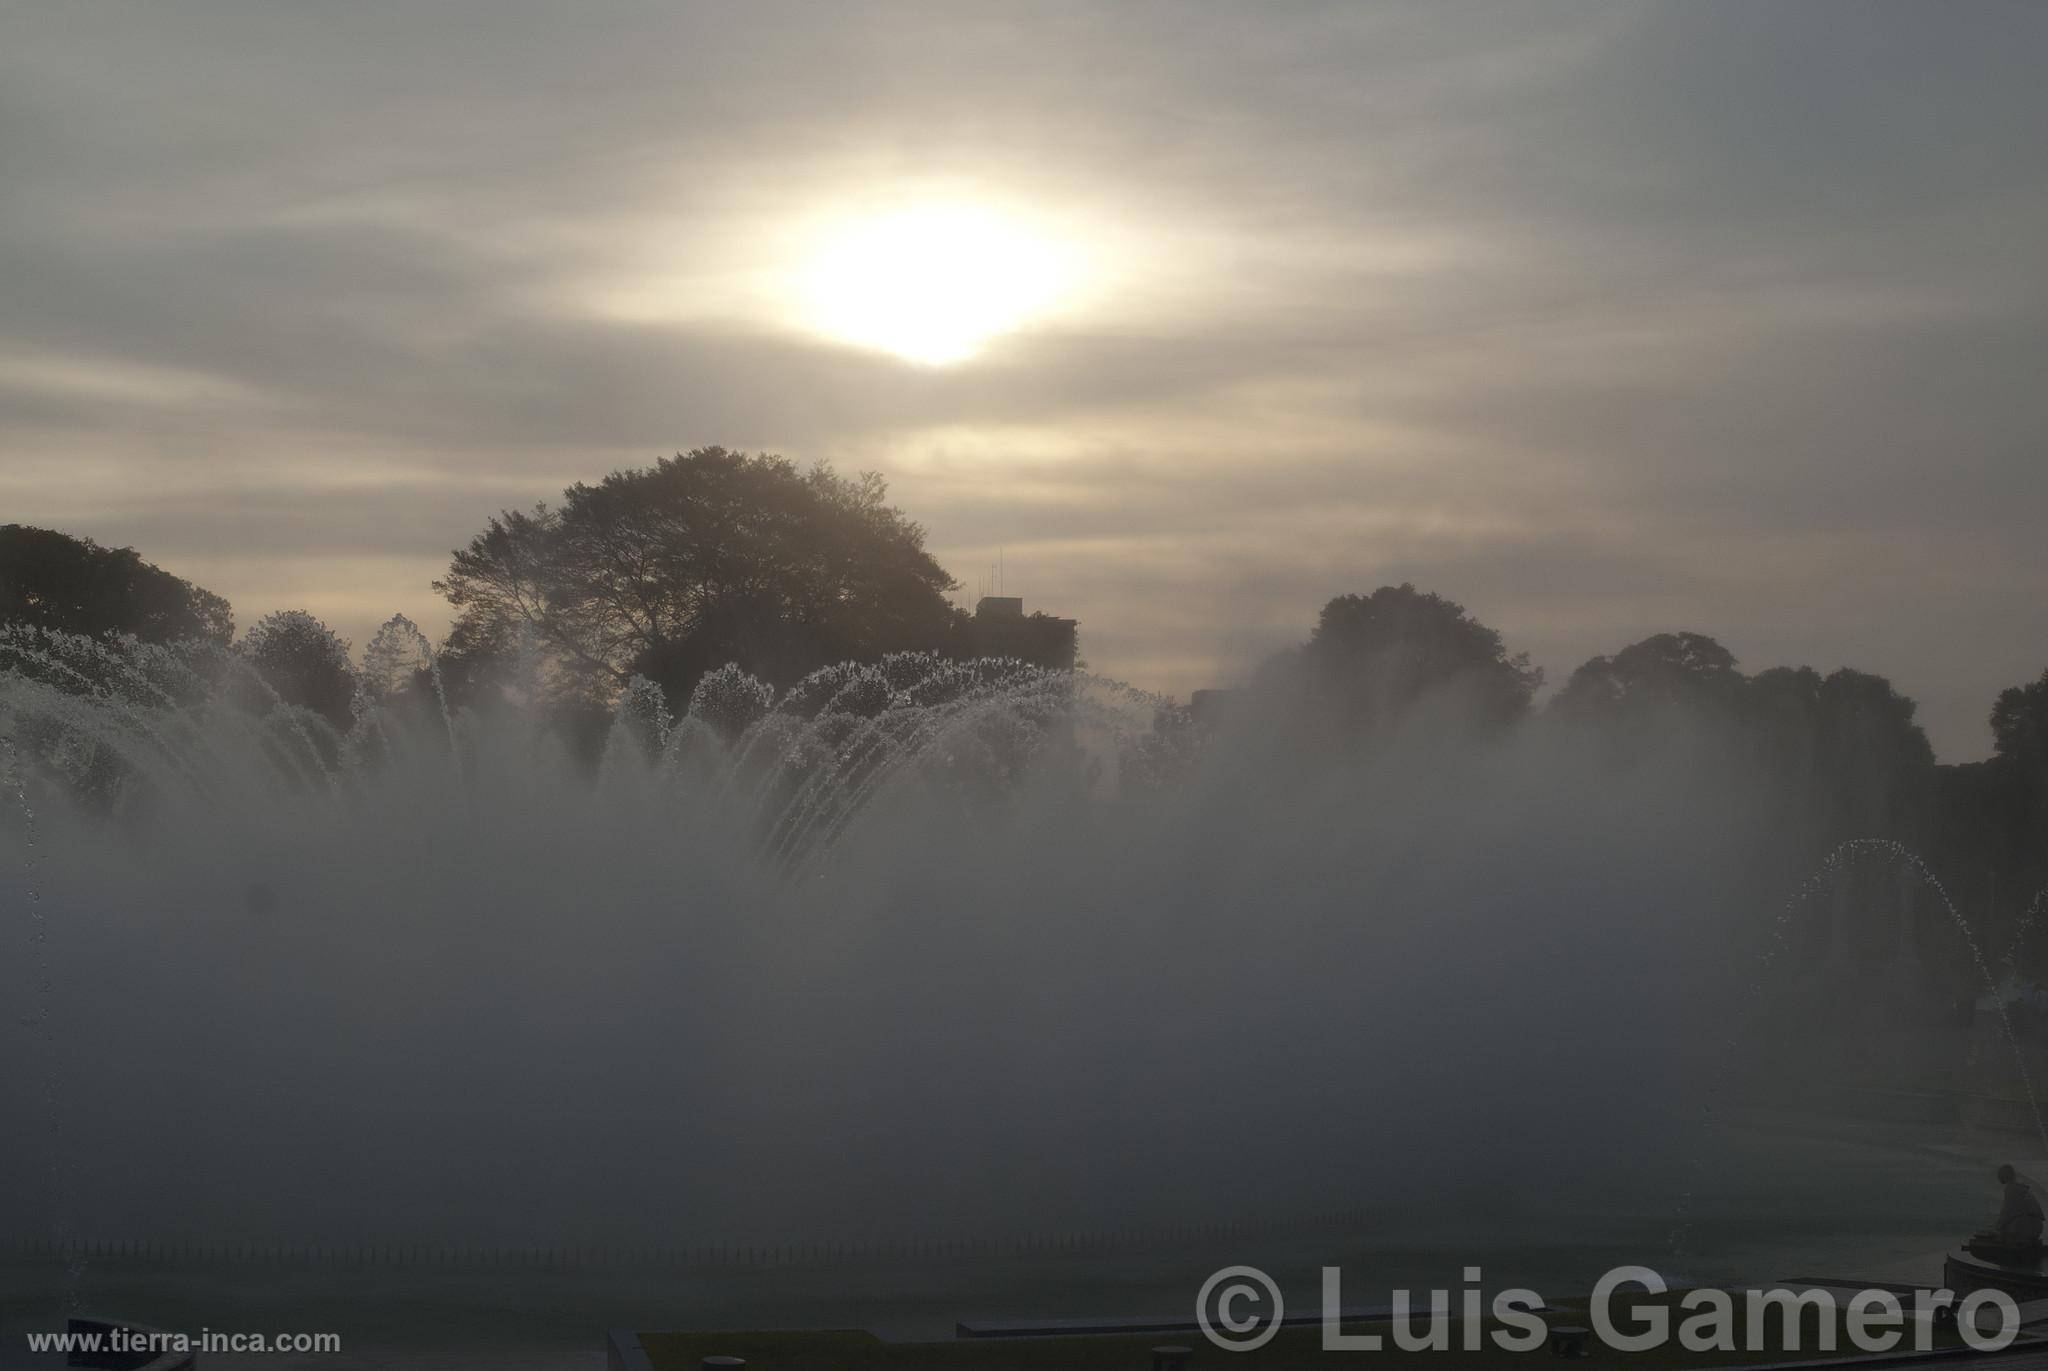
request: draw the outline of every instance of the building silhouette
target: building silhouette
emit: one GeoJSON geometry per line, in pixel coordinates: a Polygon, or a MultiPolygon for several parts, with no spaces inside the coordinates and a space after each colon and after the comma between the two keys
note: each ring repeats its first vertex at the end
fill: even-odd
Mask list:
{"type": "Polygon", "coordinates": [[[1025,615],[1022,597],[982,596],[964,630],[970,655],[1010,657],[1048,668],[1071,669],[1077,661],[1077,621],[1036,612],[1025,615]]]}

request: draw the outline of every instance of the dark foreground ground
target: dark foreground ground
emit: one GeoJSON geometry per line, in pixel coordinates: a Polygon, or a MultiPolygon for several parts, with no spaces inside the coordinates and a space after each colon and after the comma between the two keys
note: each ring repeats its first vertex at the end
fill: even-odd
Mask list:
{"type": "MultiPolygon", "coordinates": [[[[1493,1371],[1551,1365],[1547,1344],[1528,1350],[1504,1349],[1492,1344],[1493,1323],[1480,1324],[1477,1348],[1467,1347],[1464,1326],[1453,1323],[1447,1331],[1448,1347],[1405,1351],[1393,1343],[1383,1322],[1348,1324],[1348,1334],[1378,1333],[1383,1346],[1370,1352],[1323,1350],[1321,1329],[1286,1327],[1260,1348],[1233,1353],[1211,1348],[1198,1334],[1060,1337],[891,1344],[865,1332],[783,1333],[649,1333],[639,1340],[653,1371],[698,1371],[707,1357],[737,1355],[756,1371],[879,1371],[885,1367],[916,1371],[1133,1371],[1150,1366],[1152,1349],[1163,1344],[1187,1347],[1204,1364],[1223,1364],[1246,1371],[1305,1371],[1366,1357],[1375,1362],[1392,1359],[1448,1371],[1493,1371]]],[[[1677,1368],[1760,1365],[1854,1352],[1839,1317],[1826,1320],[1810,1309],[1798,1320],[1797,1332],[1752,1352],[1689,1352],[1680,1347],[1623,1354],[1589,1340],[1584,1358],[1570,1363],[1590,1371],[1626,1365],[1630,1371],[1673,1371],[1677,1368]]],[[[1587,1326],[1584,1309],[1562,1307],[1547,1314],[1549,1324],[1587,1326]]],[[[1952,1329],[1929,1337],[1930,1349],[1945,1350],[1963,1345],[1952,1329]]],[[[1677,1294],[1657,1299],[1616,1299],[1617,1310],[1633,1311],[1650,1302],[1676,1304],[1677,1294]]]]}
{"type": "MultiPolygon", "coordinates": [[[[1749,1117],[1727,1134],[1742,1180],[1693,1221],[1681,1252],[1670,1251],[1674,1209],[1608,1213],[1595,1206],[1548,1215],[1540,1226],[1439,1224],[1427,1213],[1369,1232],[1333,1232],[1053,1258],[654,1272],[615,1269],[511,1271],[454,1267],[370,1270],[320,1267],[91,1265],[75,1277],[52,1261],[0,1263],[0,1369],[33,1366],[21,1334],[61,1326],[67,1311],[117,1316],[169,1329],[339,1333],[340,1353],[217,1357],[210,1364],[264,1371],[603,1366],[605,1330],[857,1329],[891,1339],[950,1338],[956,1320],[1187,1316],[1203,1280],[1221,1266],[1247,1262],[1271,1272],[1296,1310],[1316,1308],[1322,1265],[1343,1266],[1346,1305],[1385,1304],[1392,1289],[1460,1288],[1463,1267],[1482,1265],[1486,1289],[1525,1285],[1556,1301],[1587,1291],[1602,1272],[1622,1263],[1654,1266],[1678,1285],[1766,1282],[1815,1275],[1936,1282],[1940,1252],[1986,1218],[1996,1199],[1987,1168],[2007,1156],[2027,1167],[2026,1139],[1858,1120],[1778,1115],[1749,1117]]],[[[860,1365],[857,1340],[837,1346],[832,1365],[860,1365]]],[[[679,1356],[699,1349],[695,1341],[672,1343],[679,1356]]]]}

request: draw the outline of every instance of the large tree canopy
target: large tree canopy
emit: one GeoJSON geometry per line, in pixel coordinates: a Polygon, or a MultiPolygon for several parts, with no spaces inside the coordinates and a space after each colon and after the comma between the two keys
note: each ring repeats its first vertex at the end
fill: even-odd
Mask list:
{"type": "Polygon", "coordinates": [[[233,635],[233,617],[227,600],[149,564],[133,548],[109,548],[53,530],[11,524],[0,527],[0,622],[20,622],[49,630],[98,636],[109,632],[132,635],[149,643],[201,638],[224,646],[233,635]]]}
{"type": "Polygon", "coordinates": [[[1655,749],[1673,740],[1696,744],[1700,760],[1726,764],[1730,775],[1749,774],[1759,805],[1770,805],[1776,824],[1798,824],[1813,841],[1829,845],[1854,837],[1888,837],[1917,841],[1925,832],[1934,772],[1932,748],[1914,718],[1917,706],[1883,677],[1843,667],[1824,676],[1810,667],[1776,667],[1745,676],[1731,651],[1710,636],[1694,632],[1661,633],[1580,665],[1552,702],[1551,715],[1580,730],[1579,741],[1670,762],[1672,755],[1655,749]]]}
{"type": "Polygon", "coordinates": [[[787,684],[823,665],[905,649],[942,647],[956,631],[958,613],[944,597],[955,584],[923,548],[923,530],[886,503],[881,477],[842,478],[823,465],[805,473],[783,458],[708,447],[566,490],[561,506],[503,513],[454,557],[447,578],[434,584],[460,612],[452,640],[498,643],[524,629],[573,683],[606,694],[638,673],[660,682],[672,701],[682,701],[703,673],[731,662],[770,683],[787,684]]]}
{"type": "Polygon", "coordinates": [[[1424,697],[1455,698],[1484,721],[1502,724],[1522,716],[1541,681],[1541,672],[1530,666],[1526,654],[1509,654],[1499,633],[1469,616],[1460,604],[1407,584],[1380,587],[1368,596],[1346,595],[1329,600],[1299,658],[1311,689],[1353,726],[1369,730],[1392,722],[1424,697]]]}
{"type": "Polygon", "coordinates": [[[1623,718],[1640,718],[1679,708],[1709,710],[1733,709],[1737,704],[1745,682],[1732,653],[1708,635],[1691,632],[1661,633],[1630,645],[1612,656],[1596,656],[1575,670],[1551,705],[1566,717],[1613,722],[1623,718]]]}

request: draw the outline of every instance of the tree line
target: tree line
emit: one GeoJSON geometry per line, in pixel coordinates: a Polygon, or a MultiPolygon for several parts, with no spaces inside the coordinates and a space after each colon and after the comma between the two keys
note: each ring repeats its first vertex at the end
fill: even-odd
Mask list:
{"type": "MultiPolygon", "coordinates": [[[[566,732],[596,739],[628,682],[648,680],[678,713],[706,674],[731,665],[780,690],[823,666],[914,650],[961,658],[1005,654],[1059,669],[1077,664],[1073,623],[1039,614],[1007,624],[976,620],[946,599],[958,585],[924,548],[925,530],[889,503],[882,479],[709,446],[565,490],[559,503],[501,512],[460,550],[435,586],[456,613],[436,655],[442,689],[453,706],[488,704],[514,678],[537,678],[566,732]]],[[[1815,846],[1864,835],[1896,838],[2019,899],[2048,880],[2048,674],[2005,690],[1990,704],[1995,753],[1983,762],[1937,766],[1910,700],[1883,677],[1847,668],[1774,667],[1748,675],[1723,645],[1697,632],[1660,633],[1579,665],[1539,710],[1540,670],[1452,600],[1402,584],[1330,600],[1300,645],[1265,662],[1239,697],[1259,699],[1272,744],[1323,757],[1372,749],[1428,718],[1470,735],[1538,722],[1573,731],[1574,746],[1619,758],[1690,735],[1768,780],[1758,794],[1811,832],[1815,846]]],[[[228,602],[121,549],[47,529],[0,526],[0,624],[153,643],[198,641],[238,655],[274,698],[345,726],[364,680],[387,692],[421,686],[422,666],[407,644],[381,633],[356,667],[348,645],[310,613],[268,614],[237,638],[228,602]]],[[[1197,739],[1216,725],[1215,713],[1162,710],[1159,733],[1197,739]]]]}

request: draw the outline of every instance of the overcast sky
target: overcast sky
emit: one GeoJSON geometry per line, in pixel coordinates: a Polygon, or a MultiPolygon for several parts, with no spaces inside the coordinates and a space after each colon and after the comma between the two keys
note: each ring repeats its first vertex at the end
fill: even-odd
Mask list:
{"type": "Polygon", "coordinates": [[[1716,635],[1752,670],[1785,662],[1881,671],[1914,697],[1945,761],[1984,755],[1992,696],[2048,664],[2048,4],[936,4],[92,3],[0,3],[0,516],[120,543],[231,598],[242,625],[273,608],[308,607],[360,644],[390,612],[446,624],[429,582],[493,510],[708,442],[881,471],[971,599],[1000,549],[1008,592],[1081,621],[1082,653],[1096,670],[1169,692],[1228,682],[1267,649],[1302,637],[1328,596],[1408,579],[1459,600],[1561,680],[1584,658],[1668,628],[1716,635]],[[830,226],[922,203],[971,207],[1054,245],[1072,267],[1056,297],[962,361],[932,366],[820,331],[791,292],[830,226]]]}

